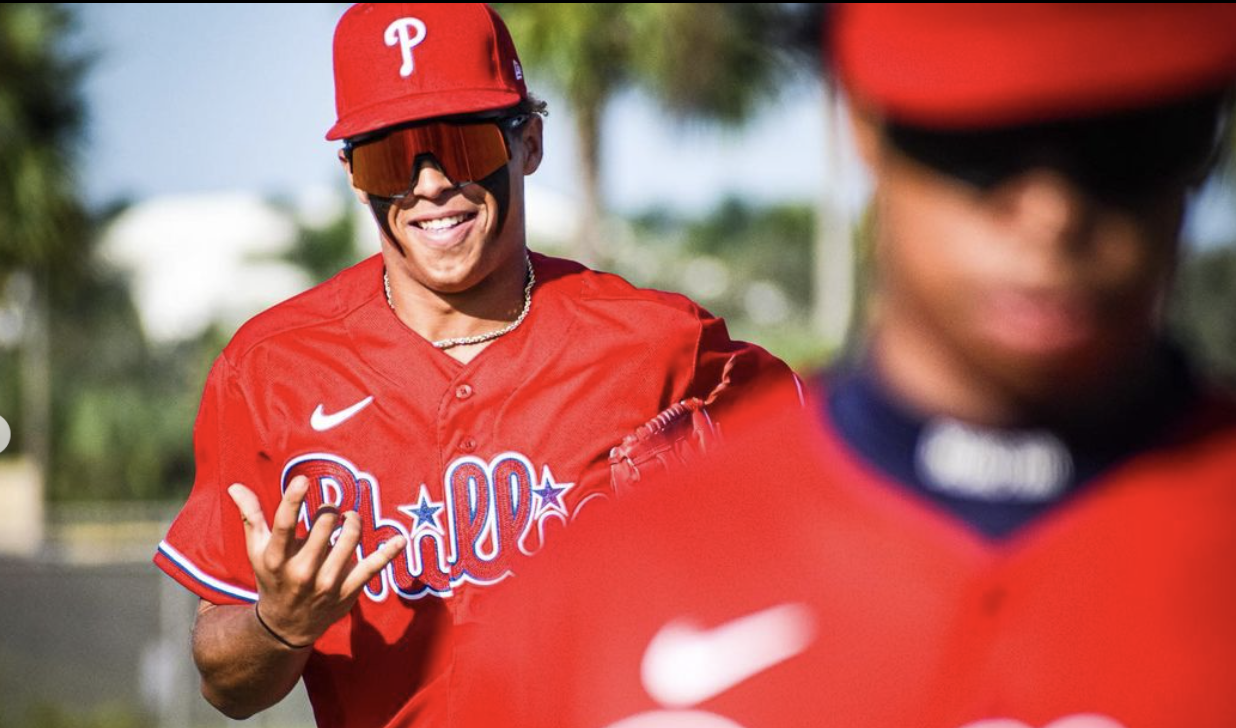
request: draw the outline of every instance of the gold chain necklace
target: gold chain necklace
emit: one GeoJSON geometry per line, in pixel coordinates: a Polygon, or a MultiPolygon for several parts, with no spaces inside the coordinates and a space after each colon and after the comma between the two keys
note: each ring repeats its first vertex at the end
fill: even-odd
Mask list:
{"type": "MultiPolygon", "coordinates": [[[[522,310],[515,320],[500,329],[487,333],[463,337],[450,338],[431,342],[436,349],[447,349],[460,346],[477,344],[493,340],[509,333],[519,327],[529,313],[531,304],[531,294],[535,281],[535,273],[529,257],[526,251],[525,258],[527,273],[527,280],[524,290],[524,298],[522,310]]],[[[388,273],[384,268],[383,279],[386,298],[389,307],[395,312],[388,273]]]]}

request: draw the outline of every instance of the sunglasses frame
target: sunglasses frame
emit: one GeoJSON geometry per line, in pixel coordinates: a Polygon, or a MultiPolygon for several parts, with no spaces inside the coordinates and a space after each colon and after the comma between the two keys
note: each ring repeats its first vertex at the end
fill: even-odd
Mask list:
{"type": "MultiPolygon", "coordinates": [[[[452,127],[463,127],[491,125],[497,128],[502,137],[504,162],[486,175],[491,175],[504,167],[511,159],[510,139],[509,134],[520,128],[531,119],[531,113],[517,112],[491,116],[476,116],[442,117],[385,128],[376,132],[344,140],[343,151],[348,164],[352,166],[354,181],[363,179],[365,175],[356,169],[356,149],[372,143],[378,142],[402,131],[436,125],[444,125],[452,127]]],[[[384,194],[367,190],[359,182],[356,186],[371,196],[389,200],[402,199],[412,194],[421,165],[426,161],[433,163],[452,183],[456,189],[480,181],[480,179],[456,179],[448,173],[446,167],[433,151],[416,152],[411,161],[411,167],[408,171],[408,184],[402,193],[384,194]]],[[[464,163],[468,162],[464,153],[464,163]]]]}
{"type": "Polygon", "coordinates": [[[898,151],[921,164],[985,193],[1038,166],[1058,170],[1095,199],[1122,207],[1135,207],[1174,188],[1198,184],[1215,162],[1229,101],[1213,93],[1152,107],[1094,117],[985,129],[954,130],[932,129],[889,120],[884,128],[888,140],[898,151]]]}

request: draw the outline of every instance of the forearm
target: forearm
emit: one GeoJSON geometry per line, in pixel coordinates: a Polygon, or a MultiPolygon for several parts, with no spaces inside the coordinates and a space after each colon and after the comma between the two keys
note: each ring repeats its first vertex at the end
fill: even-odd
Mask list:
{"type": "Polygon", "coordinates": [[[252,605],[214,605],[203,602],[198,611],[193,636],[194,659],[201,676],[201,690],[204,697],[215,707],[229,717],[236,719],[246,718],[277,703],[290,692],[300,678],[311,649],[293,649],[279,642],[258,622],[252,605]]]}
{"type": "Polygon", "coordinates": [[[310,644],[351,610],[366,583],[376,576],[407,544],[403,536],[392,538],[357,562],[356,555],[361,533],[359,514],[351,510],[340,516],[336,508],[325,506],[318,510],[308,537],[302,541],[295,535],[309,480],[305,475],[297,475],[288,486],[273,518],[273,529],[267,525],[258,497],[243,484],[235,483],[227,491],[241,513],[250,563],[253,567],[266,626],[259,622],[254,605],[222,606],[200,601],[193,636],[194,659],[202,678],[202,695],[226,716],[244,719],[279,702],[298,683],[311,652],[310,644]]]}

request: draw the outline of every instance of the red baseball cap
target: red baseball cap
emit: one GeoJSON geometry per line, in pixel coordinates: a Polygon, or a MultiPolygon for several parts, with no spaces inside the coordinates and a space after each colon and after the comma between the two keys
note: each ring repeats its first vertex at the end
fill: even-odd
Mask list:
{"type": "Polygon", "coordinates": [[[389,126],[436,117],[474,113],[514,106],[527,96],[521,65],[504,21],[484,3],[359,3],[347,10],[339,22],[334,35],[334,63],[337,121],[327,134],[328,141],[352,137],[389,126]]]}
{"type": "Polygon", "coordinates": [[[835,9],[830,46],[840,78],[852,98],[899,121],[933,127],[968,128],[1037,122],[1128,110],[1216,90],[1236,79],[1236,6],[1229,4],[890,4],[846,3],[835,9]]]}

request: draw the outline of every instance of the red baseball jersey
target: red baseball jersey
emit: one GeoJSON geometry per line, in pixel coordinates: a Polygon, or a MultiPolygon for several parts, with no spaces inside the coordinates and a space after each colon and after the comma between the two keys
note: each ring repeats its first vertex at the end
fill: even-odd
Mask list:
{"type": "Polygon", "coordinates": [[[790,378],[788,368],[760,348],[729,339],[725,325],[681,296],[635,288],[616,276],[591,271],[568,261],[533,255],[537,283],[525,324],[493,342],[468,364],[459,363],[404,326],[391,311],[383,294],[382,262],[377,255],[325,283],[254,318],[238,332],[211,369],[195,430],[196,477],[192,492],[155,556],[156,565],[202,598],[220,604],[248,603],[258,598],[238,512],[225,490],[236,481],[257,491],[269,520],[291,478],[304,473],[311,482],[302,528],[323,503],[356,510],[362,517],[361,557],[395,535],[405,535],[409,545],[363,592],[354,610],[319,639],[303,675],[319,726],[352,728],[436,724],[460,626],[475,620],[478,589],[504,580],[517,556],[535,553],[558,529],[611,494],[608,450],[634,429],[676,401],[728,387],[727,398],[758,380],[790,378]]]}
{"type": "Polygon", "coordinates": [[[491,608],[496,620],[482,631],[483,649],[462,649],[453,709],[458,726],[603,728],[774,728],[836,726],[943,728],[1219,728],[1236,722],[1236,405],[1210,400],[1166,440],[1115,467],[1082,494],[1005,540],[993,541],[896,485],[858,458],[813,408],[763,398],[750,412],[732,414],[723,450],[679,483],[651,482],[622,506],[583,523],[527,570],[491,608]]]}

